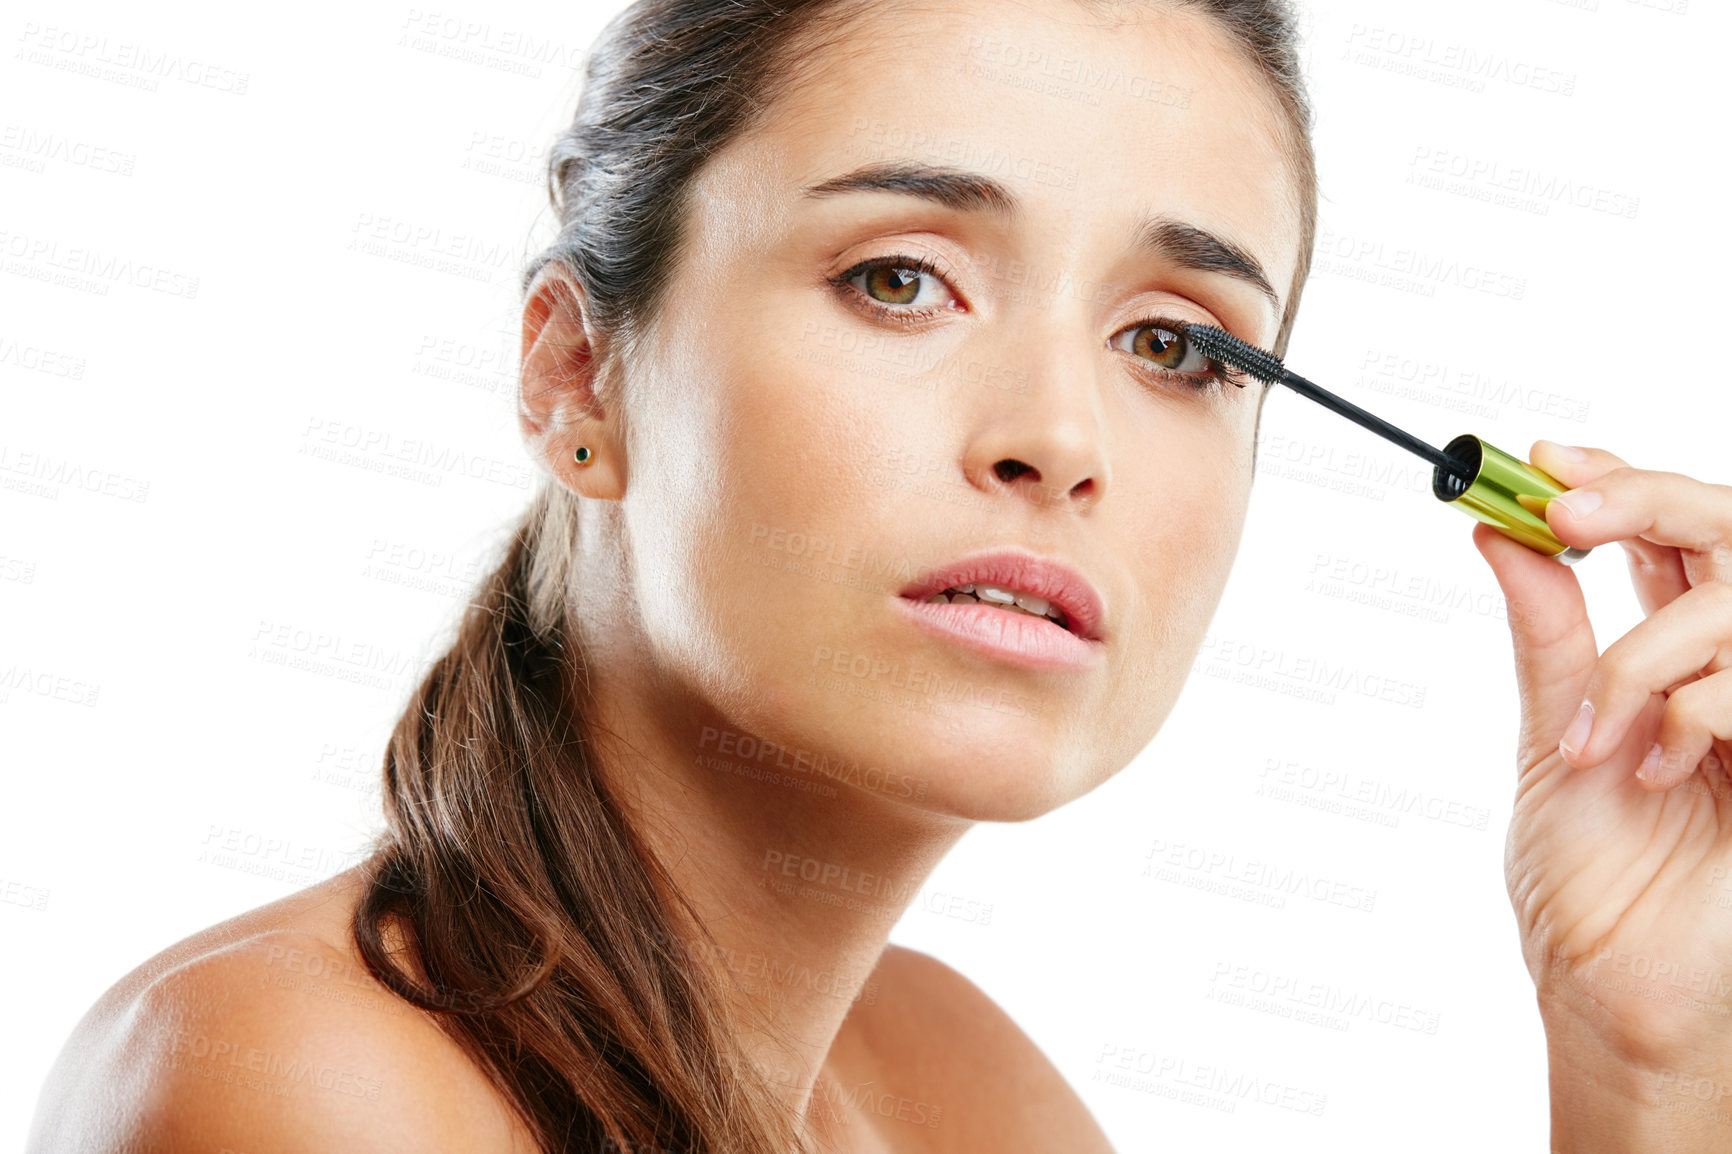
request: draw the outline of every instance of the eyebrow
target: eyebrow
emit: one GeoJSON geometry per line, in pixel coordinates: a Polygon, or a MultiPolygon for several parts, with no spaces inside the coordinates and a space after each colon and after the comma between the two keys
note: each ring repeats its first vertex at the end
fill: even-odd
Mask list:
{"type": "MultiPolygon", "coordinates": [[[[802,196],[821,197],[854,191],[888,191],[919,197],[958,211],[984,213],[1009,221],[1021,214],[1021,202],[1006,186],[993,178],[959,169],[903,161],[875,163],[801,189],[802,196]]],[[[1134,230],[1133,248],[1167,259],[1182,268],[1225,275],[1257,288],[1280,317],[1282,304],[1261,265],[1242,247],[1200,228],[1161,214],[1143,216],[1134,230]]]]}

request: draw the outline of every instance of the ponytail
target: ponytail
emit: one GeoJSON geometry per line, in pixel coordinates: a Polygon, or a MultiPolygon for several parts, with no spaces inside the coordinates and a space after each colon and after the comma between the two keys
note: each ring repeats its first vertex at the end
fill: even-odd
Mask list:
{"type": "Polygon", "coordinates": [[[365,864],[367,881],[351,927],[362,958],[378,981],[434,1018],[507,1096],[543,1150],[786,1152],[797,1145],[765,1093],[740,1095],[736,1088],[753,1084],[714,992],[673,931],[664,902],[680,900],[594,771],[574,688],[582,683],[583,659],[563,624],[564,586],[577,498],[545,483],[514,533],[502,562],[463,613],[454,642],[420,682],[390,738],[383,766],[386,829],[365,864]],[[400,934],[404,968],[386,946],[392,932],[400,934]]]}

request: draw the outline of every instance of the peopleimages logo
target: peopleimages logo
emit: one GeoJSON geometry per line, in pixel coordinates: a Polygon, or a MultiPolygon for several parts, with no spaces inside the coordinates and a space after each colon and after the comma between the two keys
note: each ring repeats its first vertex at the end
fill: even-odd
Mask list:
{"type": "Polygon", "coordinates": [[[1251,1102],[1319,1117],[1325,1112],[1327,1096],[1315,1090],[1261,1077],[1243,1070],[1210,1063],[1200,1063],[1185,1056],[1107,1042],[1101,1048],[1091,1080],[1233,1114],[1240,1103],[1251,1102]]]}
{"type": "Polygon", "coordinates": [[[498,460],[418,438],[399,437],[393,430],[373,429],[338,420],[309,417],[299,452],[317,458],[379,472],[397,473],[409,479],[438,484],[448,475],[455,473],[474,479],[526,490],[530,487],[532,469],[525,463],[498,460]]]}
{"type": "Polygon", "coordinates": [[[1316,243],[1319,270],[1408,290],[1423,290],[1423,295],[1434,295],[1436,285],[1446,285],[1514,301],[1525,298],[1526,278],[1450,257],[1431,255],[1415,248],[1387,246],[1383,241],[1323,228],[1316,243]]]}
{"type": "Polygon", "coordinates": [[[250,74],[173,52],[75,29],[26,21],[18,38],[21,46],[17,59],[149,91],[157,91],[161,80],[173,80],[231,95],[246,95],[250,74]]]}
{"type": "Polygon", "coordinates": [[[1378,891],[1265,860],[1240,859],[1237,855],[1193,845],[1156,839],[1147,853],[1142,875],[1192,888],[1283,909],[1285,896],[1298,896],[1360,912],[1373,913],[1378,891]]]}
{"type": "MultiPolygon", "coordinates": [[[[1550,204],[1562,203],[1616,217],[1635,219],[1641,202],[1638,197],[1523,166],[1508,165],[1497,159],[1470,155],[1419,144],[1411,161],[1407,182],[1457,192],[1435,181],[1448,177],[1469,186],[1481,186],[1478,191],[1510,193],[1519,198],[1532,198],[1543,216],[1550,204]]],[[[1519,202],[1511,202],[1511,207],[1523,207],[1519,202]]]]}
{"type": "Polygon", "coordinates": [[[727,759],[761,766],[766,763],[788,773],[824,779],[891,796],[919,799],[925,796],[927,782],[893,770],[799,747],[792,749],[750,734],[704,726],[701,732],[698,746],[699,754],[712,753],[727,759]]]}
{"type": "Polygon", "coordinates": [[[1348,36],[1346,56],[1351,62],[1475,92],[1484,92],[1488,82],[1498,82],[1560,96],[1573,96],[1577,76],[1502,53],[1464,44],[1438,41],[1433,37],[1380,26],[1354,23],[1348,36]]]}
{"type": "Polygon", "coordinates": [[[0,230],[0,254],[9,259],[5,269],[8,273],[106,295],[109,285],[122,284],[187,300],[197,299],[200,281],[197,277],[158,265],[135,261],[126,256],[89,247],[63,247],[58,240],[0,230]]]}

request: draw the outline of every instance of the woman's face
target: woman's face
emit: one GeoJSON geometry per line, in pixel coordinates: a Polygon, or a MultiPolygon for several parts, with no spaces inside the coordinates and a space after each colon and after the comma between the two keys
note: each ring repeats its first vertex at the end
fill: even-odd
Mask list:
{"type": "Polygon", "coordinates": [[[1150,318],[1214,323],[1265,348],[1273,343],[1295,266],[1300,228],[1273,95],[1215,27],[1199,17],[1137,7],[1116,27],[1067,4],[970,3],[876,3],[755,131],[712,158],[694,185],[686,246],[657,318],[632,362],[625,520],[628,577],[655,672],[690,691],[726,720],[689,735],[697,750],[757,761],[738,735],[782,749],[782,767],[858,766],[856,784],[889,800],[976,820],[1034,817],[1086,792],[1122,767],[1153,738],[1185,682],[1237,550],[1252,479],[1253,436],[1262,389],[1191,375],[1201,358],[1181,360],[1150,318]],[[990,606],[922,608],[903,594],[955,560],[1002,546],[1068,566],[1099,594],[1095,638],[990,606]],[[802,193],[874,166],[930,167],[924,186],[802,193]],[[1024,636],[1022,657],[965,639],[955,631],[1024,636]]]}

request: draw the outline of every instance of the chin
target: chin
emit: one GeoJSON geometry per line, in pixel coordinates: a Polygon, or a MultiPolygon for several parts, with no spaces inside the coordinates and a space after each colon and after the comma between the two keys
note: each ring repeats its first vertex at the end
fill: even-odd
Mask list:
{"type": "Polygon", "coordinates": [[[969,821],[1021,822],[1039,818],[1087,792],[1104,776],[1096,763],[1100,750],[1079,750],[1074,743],[1067,746],[1049,735],[1029,733],[1029,720],[986,717],[961,723],[957,729],[931,745],[925,758],[927,787],[923,798],[909,802],[926,810],[969,821]]]}

